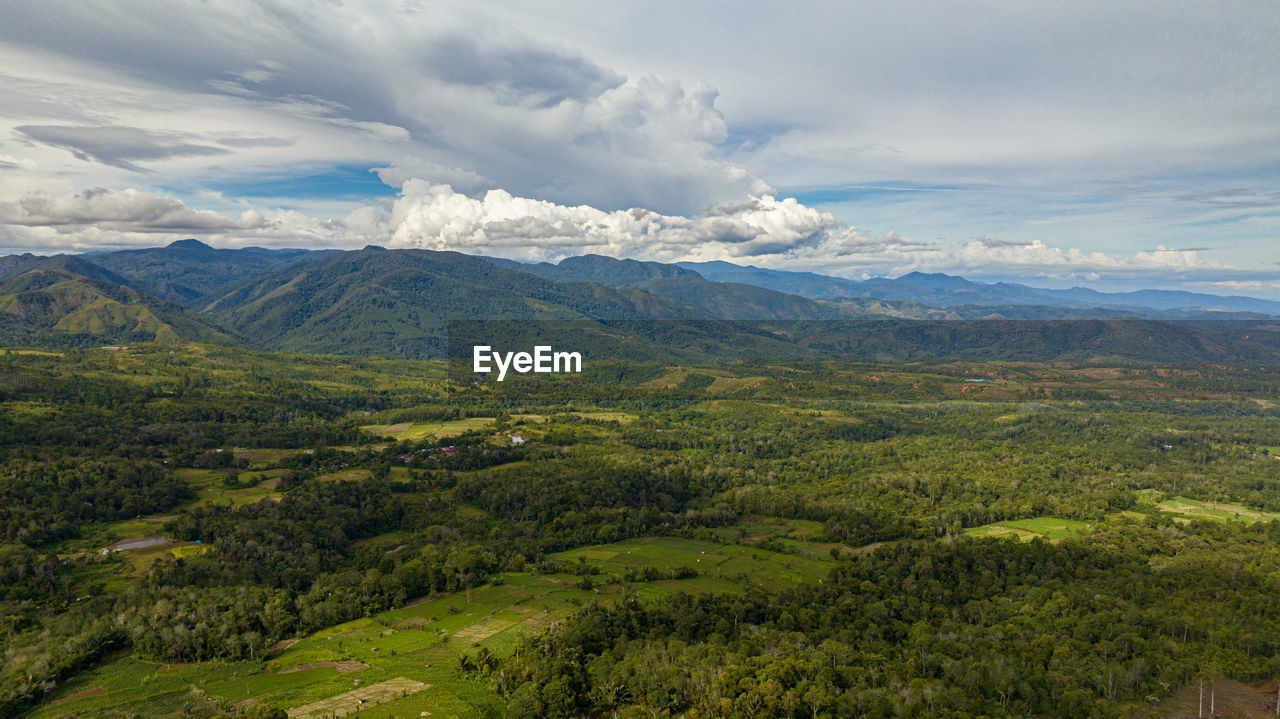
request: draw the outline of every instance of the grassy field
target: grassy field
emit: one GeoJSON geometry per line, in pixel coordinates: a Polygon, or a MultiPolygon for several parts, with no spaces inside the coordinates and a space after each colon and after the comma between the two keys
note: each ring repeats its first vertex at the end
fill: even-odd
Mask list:
{"type": "MultiPolygon", "coordinates": [[[[617,600],[629,593],[652,598],[679,592],[742,591],[753,585],[772,591],[824,578],[832,562],[733,544],[672,538],[649,538],[580,548],[553,555],[556,560],[597,566],[601,573],[593,576],[596,586],[589,590],[578,587],[578,575],[507,573],[500,582],[472,590],[429,598],[367,618],[331,627],[283,646],[262,661],[168,666],[124,656],[74,678],[31,717],[82,717],[181,716],[185,704],[227,707],[260,701],[288,709],[291,717],[319,717],[358,711],[361,718],[422,717],[475,717],[502,711],[501,701],[486,682],[460,672],[459,657],[485,647],[498,654],[513,651],[517,638],[544,630],[585,603],[617,600]],[[620,578],[628,570],[648,567],[667,571],[689,566],[699,572],[697,577],[625,584],[620,578]]],[[[380,544],[394,544],[394,536],[375,539],[380,544]]]]}
{"type": "Polygon", "coordinates": [[[696,570],[700,577],[679,580],[661,580],[653,584],[663,591],[697,593],[714,590],[732,590],[755,586],[768,590],[780,590],[802,582],[815,582],[825,576],[831,565],[830,556],[825,560],[774,552],[743,545],[673,538],[658,538],[629,541],[562,552],[551,556],[564,561],[575,561],[598,566],[607,577],[619,576],[629,568],[640,569],[647,567],[670,570],[686,567],[696,570]]]}
{"type": "Polygon", "coordinates": [[[573,415],[588,419],[610,421],[615,421],[624,424],[628,423],[636,419],[636,415],[618,411],[581,411],[571,413],[573,415]]]}
{"type": "Polygon", "coordinates": [[[254,502],[267,498],[276,498],[282,495],[277,490],[280,476],[286,471],[282,469],[255,470],[219,469],[203,469],[186,468],[176,470],[176,475],[194,489],[197,495],[196,506],[215,504],[237,506],[254,502]],[[229,488],[222,483],[227,476],[234,476],[242,484],[246,484],[261,476],[266,478],[253,486],[237,489],[229,488]]]}
{"type": "Polygon", "coordinates": [[[235,459],[247,459],[251,462],[250,469],[256,469],[260,467],[270,467],[279,463],[289,455],[296,454],[300,450],[288,449],[254,448],[237,448],[233,450],[235,459]]]}
{"type": "Polygon", "coordinates": [[[755,545],[764,542],[775,542],[788,552],[812,559],[829,560],[833,549],[841,553],[857,551],[857,548],[845,544],[824,541],[822,537],[822,525],[816,521],[777,518],[773,517],[750,517],[731,527],[719,528],[713,531],[723,542],[735,541],[748,545],[755,545]]]}
{"type": "Polygon", "coordinates": [[[428,437],[445,438],[454,437],[472,430],[482,429],[494,423],[494,417],[475,417],[457,420],[424,422],[406,422],[388,425],[368,425],[361,427],[362,430],[376,436],[391,438],[397,440],[420,440],[428,437]]]}
{"type": "Polygon", "coordinates": [[[107,530],[111,539],[130,539],[155,535],[161,532],[165,522],[171,519],[170,515],[147,517],[128,520],[124,520],[107,525],[107,530]]]}
{"type": "Polygon", "coordinates": [[[365,479],[370,476],[370,472],[365,469],[353,468],[317,475],[316,479],[320,481],[351,481],[365,479]]]}
{"type": "Polygon", "coordinates": [[[716,377],[712,384],[708,386],[708,391],[718,393],[729,393],[744,389],[754,389],[770,379],[768,377],[716,377]]]}
{"type": "Polygon", "coordinates": [[[154,542],[135,548],[116,549],[113,556],[119,560],[117,564],[103,566],[100,576],[107,590],[120,591],[130,585],[132,581],[144,575],[149,571],[156,560],[164,556],[183,557],[212,550],[211,547],[193,542],[176,542],[156,534],[154,542]]]}
{"type": "Polygon", "coordinates": [[[1033,519],[1017,520],[1009,520],[971,528],[964,530],[967,535],[978,537],[1003,536],[1015,537],[1023,541],[1028,541],[1036,537],[1056,541],[1078,533],[1091,526],[1087,523],[1075,520],[1047,517],[1033,519]]]}
{"type": "Polygon", "coordinates": [[[1263,511],[1236,504],[1219,502],[1208,502],[1180,497],[1174,497],[1155,504],[1159,509],[1189,518],[1250,523],[1261,521],[1271,521],[1280,519],[1280,513],[1263,511]]]}

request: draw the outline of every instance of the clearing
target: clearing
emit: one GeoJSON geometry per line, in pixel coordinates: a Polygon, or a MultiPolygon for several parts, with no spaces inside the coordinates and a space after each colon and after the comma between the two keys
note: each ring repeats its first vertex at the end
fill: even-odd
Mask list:
{"type": "MultiPolygon", "coordinates": [[[[426,598],[393,610],[326,628],[278,648],[266,661],[175,665],[160,672],[161,664],[125,656],[84,672],[69,682],[30,716],[47,719],[64,716],[127,716],[134,711],[145,716],[181,716],[185,703],[219,706],[249,702],[285,708],[296,719],[357,714],[363,719],[430,716],[434,719],[501,715],[504,706],[486,681],[460,672],[459,657],[486,648],[501,655],[513,651],[518,638],[542,631],[591,601],[614,602],[630,594],[654,598],[679,592],[742,591],[753,584],[771,592],[822,579],[834,562],[740,545],[669,537],[653,537],[579,548],[552,555],[560,561],[598,566],[593,589],[581,589],[577,574],[505,573],[498,582],[470,590],[426,598]],[[625,571],[651,568],[667,571],[692,567],[698,574],[685,579],[624,582],[625,571]]],[[[810,524],[760,518],[755,529],[787,528],[799,536],[815,528],[810,524]]]]}
{"type": "Polygon", "coordinates": [[[1054,542],[1076,534],[1090,527],[1090,524],[1076,520],[1050,517],[1041,518],[1017,520],[1007,520],[965,530],[966,534],[977,537],[1004,536],[1015,537],[1022,541],[1029,541],[1037,536],[1054,542]]]}
{"type": "Polygon", "coordinates": [[[1178,496],[1160,502],[1155,505],[1161,510],[1181,515],[1189,518],[1250,523],[1280,519],[1280,513],[1254,509],[1242,505],[1220,502],[1207,502],[1178,496]]]}

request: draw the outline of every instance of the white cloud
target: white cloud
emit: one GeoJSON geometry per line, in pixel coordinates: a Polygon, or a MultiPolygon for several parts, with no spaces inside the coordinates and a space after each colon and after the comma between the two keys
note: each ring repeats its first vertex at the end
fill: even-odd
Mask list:
{"type": "MultiPolygon", "coordinates": [[[[488,223],[482,232],[515,246],[519,233],[649,252],[627,222],[658,237],[661,255],[736,258],[861,276],[909,268],[978,268],[1003,264],[1033,273],[1143,271],[1199,272],[1208,255],[1246,265],[1273,249],[1280,213],[1280,127],[1274,120],[1280,69],[1270,33],[1276,11],[1267,3],[1208,4],[1174,0],[1157,8],[1119,3],[995,2],[980,7],[919,2],[754,4],[729,11],[716,3],[470,2],[399,3],[359,0],[317,6],[304,0],[236,0],[205,4],[85,1],[51,13],[36,3],[7,3],[0,33],[0,202],[37,190],[59,196],[84,187],[134,187],[191,196],[256,177],[315,176],[332,166],[379,167],[379,177],[397,189],[413,178],[446,185],[478,201],[498,187],[518,198],[602,209],[622,240],[529,215],[488,223]],[[769,185],[798,188],[904,185],[967,188],[949,197],[856,194],[821,205],[875,232],[860,232],[785,206],[704,216],[704,210],[779,194],[769,185]],[[1000,234],[1043,247],[998,253],[992,241],[970,248],[905,240],[889,230],[929,238],[1000,234]],[[1189,256],[1139,254],[1159,240],[1171,246],[1212,244],[1215,251],[1189,256]],[[1130,194],[1116,184],[1151,185],[1170,200],[1130,194]],[[647,207],[659,217],[626,220],[612,211],[647,207]]],[[[318,196],[290,203],[312,225],[281,217],[279,234],[332,243],[377,235],[370,214],[350,199],[318,196]]],[[[233,188],[218,210],[241,212],[233,188]]]]}
{"type": "Polygon", "coordinates": [[[409,154],[385,167],[372,168],[381,181],[391,187],[402,188],[407,181],[415,179],[422,180],[435,184],[449,185],[461,192],[469,194],[477,191],[496,186],[492,181],[472,171],[439,163],[409,154]]]}
{"type": "Polygon", "coordinates": [[[569,206],[512,195],[504,190],[491,190],[478,200],[454,191],[451,187],[414,180],[406,182],[389,221],[391,246],[501,254],[522,259],[555,260],[574,254],[594,253],[659,260],[747,258],[813,246],[827,238],[845,238],[850,231],[830,215],[799,204],[793,199],[779,200],[766,194],[738,207],[701,216],[667,215],[640,208],[607,212],[587,205],[569,206]]]}
{"type": "Polygon", "coordinates": [[[669,212],[684,212],[768,190],[768,185],[721,153],[728,129],[711,86],[639,74],[629,78],[560,43],[532,38],[507,20],[484,17],[471,6],[389,9],[380,4],[355,2],[329,6],[322,12],[296,2],[233,2],[195,7],[179,4],[128,10],[128,1],[106,13],[90,4],[68,6],[59,16],[20,6],[8,8],[0,39],[20,41],[0,49],[0,145],[8,134],[25,155],[41,160],[42,171],[1,186],[56,187],[55,173],[72,174],[95,185],[138,184],[138,172],[188,182],[297,165],[354,164],[390,166],[384,175],[394,185],[416,175],[466,191],[503,187],[519,195],[612,208],[641,205],[669,212]],[[147,15],[146,28],[122,20],[131,14],[147,15]],[[228,139],[253,132],[268,144],[228,139]]]}
{"type": "Polygon", "coordinates": [[[849,277],[892,276],[911,271],[1094,280],[1107,276],[1179,278],[1205,273],[1246,272],[1240,268],[1204,257],[1199,249],[1164,249],[1121,254],[1049,246],[1039,241],[1021,242],[995,238],[976,239],[950,251],[938,244],[902,237],[892,232],[875,238],[793,199],[762,195],[735,206],[721,207],[695,216],[665,215],[640,208],[608,212],[588,206],[569,206],[514,196],[504,190],[492,190],[479,198],[469,197],[442,185],[413,180],[407,182],[386,223],[390,246],[494,254],[517,259],[555,261],[567,256],[589,253],[669,262],[719,260],[784,269],[801,269],[849,277]]]}
{"type": "Polygon", "coordinates": [[[373,207],[358,208],[344,221],[318,219],[293,210],[245,208],[234,218],[210,210],[194,209],[179,200],[133,189],[119,190],[93,189],[81,192],[60,194],[31,193],[14,202],[0,203],[0,248],[6,251],[29,251],[42,254],[131,247],[150,247],[194,236],[218,245],[236,247],[256,244],[295,247],[342,247],[365,238],[380,238],[384,227],[371,217],[378,213],[373,207]]]}
{"type": "Polygon", "coordinates": [[[1220,280],[1216,281],[1192,281],[1185,284],[1202,288],[1210,292],[1219,293],[1256,293],[1273,294],[1280,290],[1280,281],[1250,280],[1220,280]]]}
{"type": "Polygon", "coordinates": [[[212,194],[201,198],[240,210],[238,217],[191,207],[176,199],[137,190],[94,190],[65,194],[31,193],[14,202],[0,204],[0,249],[45,253],[106,248],[153,246],[192,236],[218,246],[247,246],[356,248],[368,244],[492,255],[532,261],[557,261],[565,257],[590,253],[666,262],[720,260],[780,269],[804,270],[858,279],[874,276],[895,276],[916,270],[1025,281],[1057,282],[1158,281],[1162,283],[1214,283],[1215,289],[1274,293],[1277,273],[1250,270],[1205,257],[1200,249],[1157,249],[1130,253],[1111,253],[986,237],[952,248],[891,233],[874,237],[794,199],[767,195],[689,215],[665,214],[642,208],[607,211],[588,205],[563,205],[494,189],[472,197],[445,185],[411,177],[395,201],[358,207],[339,219],[324,219],[294,210],[249,207],[212,194]]]}
{"type": "Polygon", "coordinates": [[[197,232],[247,230],[261,227],[265,219],[255,210],[246,210],[238,220],[232,220],[214,212],[193,209],[177,200],[131,189],[117,191],[98,188],[74,194],[51,195],[42,193],[29,194],[15,202],[0,203],[0,222],[19,226],[52,228],[61,232],[75,232],[87,225],[96,225],[99,230],[138,232],[197,232]]]}
{"type": "Polygon", "coordinates": [[[1188,249],[1182,250],[1160,247],[1151,251],[1141,251],[1125,256],[1096,251],[1088,252],[1073,248],[1064,249],[1048,246],[1040,241],[1017,245],[998,241],[976,240],[966,244],[961,250],[953,255],[952,270],[984,269],[995,267],[1007,269],[1028,268],[1039,272],[1060,268],[1075,272],[1090,271],[1140,270],[1180,272],[1184,271],[1229,269],[1230,265],[1205,258],[1199,250],[1188,249]]]}

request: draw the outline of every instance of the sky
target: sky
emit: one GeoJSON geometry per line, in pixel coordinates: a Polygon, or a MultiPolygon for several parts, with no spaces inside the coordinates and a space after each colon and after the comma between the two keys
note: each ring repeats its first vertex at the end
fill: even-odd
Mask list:
{"type": "Polygon", "coordinates": [[[84,1],[54,5],[0,0],[0,253],[50,254],[154,246],[193,236],[217,247],[412,247],[551,261],[588,252],[661,261],[715,260],[860,278],[926,271],[1050,287],[1169,288],[1280,298],[1280,21],[1276,2],[997,2],[510,2],[84,1]]]}

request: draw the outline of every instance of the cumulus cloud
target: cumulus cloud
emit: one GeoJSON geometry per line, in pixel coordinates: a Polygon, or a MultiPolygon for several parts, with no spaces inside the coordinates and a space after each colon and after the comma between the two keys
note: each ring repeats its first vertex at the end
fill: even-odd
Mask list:
{"type": "Polygon", "coordinates": [[[823,213],[791,200],[762,195],[745,204],[701,216],[670,215],[640,208],[606,211],[587,205],[569,206],[517,196],[500,189],[490,190],[480,198],[471,198],[444,185],[412,180],[406,182],[388,220],[391,246],[492,253],[532,260],[555,260],[574,254],[595,253],[669,261],[696,258],[742,258],[790,252],[846,239],[852,231],[828,213],[823,213]]]}
{"type": "Polygon", "coordinates": [[[447,165],[412,155],[408,155],[386,167],[375,167],[372,171],[376,173],[381,181],[391,187],[402,188],[407,181],[414,179],[423,180],[431,183],[448,185],[464,193],[470,193],[495,186],[492,181],[473,171],[447,165]]]}
{"type": "MultiPolygon", "coordinates": [[[[327,247],[354,248],[368,244],[492,255],[530,261],[553,261],[588,253],[666,262],[720,260],[780,269],[804,270],[859,279],[919,271],[961,274],[973,278],[1087,282],[1122,280],[1198,283],[1219,290],[1274,293],[1280,272],[1250,270],[1205,257],[1198,248],[1165,248],[1122,254],[987,237],[951,247],[889,233],[873,236],[794,199],[762,194],[731,205],[717,205],[692,214],[667,214],[643,208],[606,210],[588,205],[564,205],[493,189],[470,195],[441,183],[409,177],[396,200],[360,206],[338,219],[318,218],[297,210],[239,207],[239,216],[194,208],[177,199],[136,190],[94,190],[63,194],[31,193],[14,202],[0,203],[0,248],[38,252],[152,246],[192,236],[219,246],[327,247]]],[[[211,195],[205,200],[225,203],[226,199],[211,195]]]]}
{"type": "Polygon", "coordinates": [[[461,251],[535,261],[556,261],[567,256],[589,253],[669,262],[719,260],[784,269],[801,269],[848,277],[893,276],[916,270],[970,275],[1093,281],[1104,277],[1181,279],[1247,272],[1241,268],[1205,257],[1199,249],[1157,249],[1124,254],[1050,246],[1041,241],[1023,241],[985,237],[952,248],[891,233],[872,236],[791,198],[759,195],[739,204],[712,207],[693,215],[664,214],[641,208],[607,211],[585,205],[571,206],[516,196],[504,190],[491,190],[479,197],[466,196],[445,185],[409,179],[387,218],[379,220],[387,233],[389,246],[461,251]]]}
{"type": "MultiPolygon", "coordinates": [[[[415,178],[454,189],[496,217],[458,230],[458,239],[480,234],[518,248],[521,234],[537,240],[536,256],[580,246],[679,257],[679,241],[708,243],[684,250],[691,257],[735,259],[859,276],[909,269],[966,269],[1004,262],[1028,272],[1069,273],[1072,267],[1167,267],[1196,272],[1205,255],[1139,254],[1119,248],[1215,246],[1212,254],[1246,264],[1275,237],[1280,126],[1274,122],[1276,55],[1266,28],[1273,9],[1176,1],[1162,12],[1115,3],[1003,3],[980,9],[916,3],[754,5],[750,12],[728,13],[712,5],[621,3],[400,3],[354,0],[317,7],[307,0],[231,0],[207,4],[90,0],[49,11],[36,3],[6,3],[0,43],[0,199],[86,187],[178,188],[186,197],[257,174],[306,176],[326,167],[377,167],[383,181],[399,189],[415,178]],[[843,204],[817,198],[870,233],[790,207],[763,178],[782,187],[862,187],[843,204]],[[984,239],[972,247],[907,239],[888,230],[917,237],[968,237],[988,231],[1022,239],[984,239]],[[523,198],[555,205],[504,218],[496,208],[523,198]],[[973,191],[906,200],[923,186],[963,186],[973,191]],[[1114,190],[1116,183],[1157,187],[1164,199],[1114,190]],[[596,208],[602,218],[566,217],[578,207],[596,208]]],[[[260,232],[273,243],[291,235],[335,244],[400,231],[387,214],[336,194],[290,205],[302,214],[254,229],[222,229],[230,243],[260,232]]],[[[429,238],[434,200],[417,191],[416,231],[429,238]]]]}
{"type": "Polygon", "coordinates": [[[41,193],[30,194],[14,202],[0,203],[0,222],[17,226],[54,228],[64,232],[75,231],[87,225],[97,225],[100,229],[136,232],[205,232],[255,229],[263,225],[262,213],[247,209],[237,221],[211,211],[193,209],[178,200],[131,189],[117,191],[99,188],[75,194],[50,195],[41,193]]]}
{"type": "Polygon", "coordinates": [[[711,86],[618,71],[562,43],[533,37],[503,17],[485,17],[481,8],[446,5],[390,9],[380,3],[351,2],[328,6],[323,13],[288,0],[138,7],[130,13],[127,0],[108,13],[89,5],[68,6],[58,17],[19,5],[7,9],[0,39],[16,41],[0,53],[9,75],[0,75],[0,115],[24,120],[10,127],[29,142],[70,151],[85,165],[67,169],[96,175],[94,184],[109,184],[95,165],[175,176],[224,172],[241,175],[271,164],[345,165],[354,160],[390,168],[384,176],[395,185],[414,175],[470,192],[502,186],[517,195],[615,209],[639,205],[677,214],[767,191],[770,187],[721,152],[728,130],[711,86]],[[216,138],[248,131],[289,142],[216,138]],[[141,13],[149,17],[146,29],[123,19],[141,13]]]}
{"type": "Polygon", "coordinates": [[[65,194],[31,193],[14,202],[0,203],[0,248],[8,252],[32,252],[44,254],[101,249],[156,246],[193,236],[220,246],[237,247],[256,245],[283,247],[342,247],[379,240],[386,234],[376,207],[357,208],[342,220],[316,218],[294,210],[246,208],[233,218],[215,211],[193,208],[179,200],[134,189],[110,190],[100,188],[65,194]]]}

